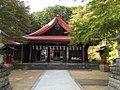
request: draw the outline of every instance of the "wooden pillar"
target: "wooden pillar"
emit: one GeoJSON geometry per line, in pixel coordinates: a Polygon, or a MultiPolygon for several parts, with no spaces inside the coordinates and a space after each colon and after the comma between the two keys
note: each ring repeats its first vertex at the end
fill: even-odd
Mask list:
{"type": "MultiPolygon", "coordinates": [[[[32,56],[32,61],[33,59],[35,63],[37,60],[37,52],[36,48],[32,48],[32,54],[31,52],[32,56]]],[[[34,47],[35,47],[35,46],[34,45],[34,47]]]]}
{"type": "Polygon", "coordinates": [[[84,49],[84,52],[85,56],[84,54],[85,58],[85,62],[89,62],[88,57],[88,50],[89,46],[87,44],[84,49]]]}
{"type": "Polygon", "coordinates": [[[79,56],[78,58],[78,55],[77,46],[75,46],[76,57],[78,61],[79,56]]]}
{"type": "Polygon", "coordinates": [[[66,52],[66,61],[70,60],[69,59],[69,49],[67,45],[66,52]]]}
{"type": "Polygon", "coordinates": [[[82,48],[82,58],[83,62],[82,63],[86,62],[85,61],[85,52],[84,48],[85,50],[85,45],[83,45],[82,48]]]}
{"type": "Polygon", "coordinates": [[[69,61],[71,61],[71,50],[69,46],[69,61]]]}
{"type": "Polygon", "coordinates": [[[47,60],[45,61],[50,62],[50,47],[48,45],[47,52],[48,50],[47,60]]]}
{"type": "Polygon", "coordinates": [[[69,62],[71,58],[70,55],[71,57],[70,52],[70,47],[68,47],[68,60],[69,62]]]}
{"type": "Polygon", "coordinates": [[[23,52],[24,54],[23,49],[23,45],[21,45],[21,56],[20,63],[23,63],[23,52]]]}
{"type": "Polygon", "coordinates": [[[67,56],[66,51],[67,51],[66,48],[65,46],[65,48],[64,55],[65,53],[64,57],[64,61],[65,63],[67,58],[65,57],[67,56]]]}
{"type": "Polygon", "coordinates": [[[30,45],[29,48],[29,63],[31,63],[32,51],[32,45],[30,45]]]}

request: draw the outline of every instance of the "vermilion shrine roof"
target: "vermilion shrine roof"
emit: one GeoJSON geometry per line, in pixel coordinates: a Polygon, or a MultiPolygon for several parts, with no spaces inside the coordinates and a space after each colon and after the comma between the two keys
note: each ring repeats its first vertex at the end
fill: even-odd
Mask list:
{"type": "Polygon", "coordinates": [[[42,41],[51,41],[55,42],[53,41],[57,42],[55,41],[64,42],[69,42],[70,41],[70,37],[69,36],[61,35],[63,36],[51,35],[53,36],[45,35],[43,37],[42,33],[43,34],[48,31],[54,26],[55,26],[56,23],[59,23],[60,24],[62,28],[65,28],[63,29],[67,32],[70,32],[71,29],[70,28],[61,18],[58,14],[57,16],[54,17],[54,19],[44,26],[36,31],[25,36],[23,37],[29,40],[35,41],[33,40],[42,41]]]}

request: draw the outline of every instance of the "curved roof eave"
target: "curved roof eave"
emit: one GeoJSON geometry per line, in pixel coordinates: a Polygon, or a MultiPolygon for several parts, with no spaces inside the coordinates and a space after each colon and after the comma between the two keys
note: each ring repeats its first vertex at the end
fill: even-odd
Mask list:
{"type": "Polygon", "coordinates": [[[36,31],[28,35],[25,36],[37,36],[42,34],[51,29],[56,23],[58,21],[63,28],[68,32],[70,32],[70,27],[61,19],[59,15],[57,15],[54,19],[40,29],[39,29],[36,31]]]}

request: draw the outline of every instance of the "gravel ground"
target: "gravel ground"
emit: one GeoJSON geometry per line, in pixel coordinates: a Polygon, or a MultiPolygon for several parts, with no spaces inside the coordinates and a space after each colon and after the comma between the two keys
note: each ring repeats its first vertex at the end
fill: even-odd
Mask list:
{"type": "Polygon", "coordinates": [[[9,77],[9,80],[11,85],[13,89],[14,90],[30,90],[30,89],[38,78],[39,78],[43,71],[39,70],[15,70],[11,71],[11,73],[9,77]]]}
{"type": "MultiPolygon", "coordinates": [[[[85,90],[107,90],[107,85],[103,83],[104,84],[99,85],[101,84],[98,84],[104,81],[108,81],[108,74],[110,73],[106,72],[103,72],[95,70],[90,71],[84,70],[86,71],[82,70],[69,70],[69,71],[72,77],[73,76],[79,83],[82,82],[81,84],[85,90]],[[101,82],[98,82],[99,81],[101,82]]],[[[10,75],[9,77],[10,83],[13,89],[14,90],[30,90],[30,89],[34,84],[37,79],[41,76],[44,71],[40,70],[13,70],[10,75]]]]}
{"type": "Polygon", "coordinates": [[[72,76],[80,83],[81,81],[85,81],[83,82],[84,84],[81,83],[81,84],[85,90],[107,90],[107,87],[106,82],[103,81],[108,81],[108,79],[109,73],[107,72],[103,72],[96,70],[89,71],[85,70],[87,71],[75,70],[71,70],[69,71],[72,76]],[[85,82],[86,80],[86,84],[85,82]],[[90,83],[91,82],[93,83],[90,83]]]}

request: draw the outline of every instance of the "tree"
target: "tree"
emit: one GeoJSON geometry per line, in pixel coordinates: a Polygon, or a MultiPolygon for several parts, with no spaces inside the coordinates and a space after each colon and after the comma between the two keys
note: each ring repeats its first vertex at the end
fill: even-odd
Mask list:
{"type": "MultiPolygon", "coordinates": [[[[112,43],[109,39],[113,37],[115,37],[115,35],[119,34],[120,30],[120,1],[118,0],[94,0],[87,5],[83,7],[79,7],[73,11],[73,14],[71,18],[69,23],[72,28],[72,30],[71,34],[70,34],[72,38],[72,43],[70,44],[75,44],[75,45],[80,43],[84,43],[85,44],[91,41],[92,41],[92,43],[97,41],[102,42],[100,41],[105,41],[106,46],[108,46],[112,43]]],[[[115,50],[111,49],[110,56],[108,59],[114,59],[113,54],[115,57],[115,50]]]]}
{"type": "Polygon", "coordinates": [[[120,29],[120,24],[119,26],[120,20],[120,5],[119,7],[120,1],[118,0],[94,0],[87,5],[88,6],[83,7],[79,7],[75,10],[74,11],[71,19],[70,22],[69,22],[72,28],[73,32],[71,34],[73,38],[74,36],[73,40],[74,42],[72,43],[76,44],[81,42],[86,43],[92,40],[99,39],[99,40],[106,39],[106,41],[110,39],[109,38],[113,37],[117,34],[119,33],[120,29]]]}
{"type": "Polygon", "coordinates": [[[5,33],[9,35],[9,39],[12,39],[19,38],[27,32],[30,22],[29,17],[29,8],[25,6],[24,2],[23,1],[15,0],[0,0],[0,29],[5,32],[5,33]]]}
{"type": "Polygon", "coordinates": [[[87,40],[87,37],[89,33],[88,34],[89,29],[90,31],[88,22],[90,15],[91,17],[91,13],[88,7],[84,6],[85,7],[77,7],[77,9],[73,10],[73,12],[70,21],[69,19],[69,24],[72,29],[71,33],[70,34],[72,38],[72,40],[71,44],[87,43],[91,40],[87,40]]]}
{"type": "Polygon", "coordinates": [[[113,37],[117,34],[119,33],[120,29],[120,24],[119,26],[120,20],[120,5],[119,7],[120,1],[118,0],[101,0],[103,1],[98,0],[94,0],[90,3],[89,7],[90,5],[90,9],[92,12],[91,19],[90,17],[89,22],[91,22],[90,24],[90,28],[96,32],[95,34],[99,34],[99,37],[102,39],[107,38],[105,39],[109,40],[109,38],[113,37]]]}
{"type": "Polygon", "coordinates": [[[54,17],[55,15],[59,14],[63,20],[67,22],[68,24],[68,21],[72,13],[73,8],[76,8],[74,7],[72,8],[63,6],[56,5],[56,6],[49,7],[44,9],[45,10],[39,11],[41,12],[32,13],[31,18],[32,22],[31,20],[31,30],[30,31],[32,32],[40,28],[51,21],[54,17]]]}

